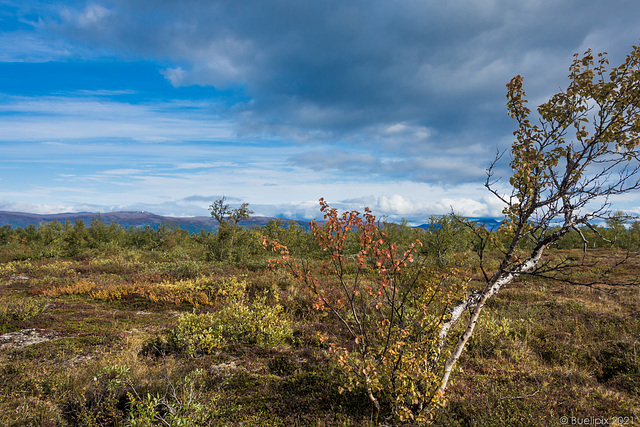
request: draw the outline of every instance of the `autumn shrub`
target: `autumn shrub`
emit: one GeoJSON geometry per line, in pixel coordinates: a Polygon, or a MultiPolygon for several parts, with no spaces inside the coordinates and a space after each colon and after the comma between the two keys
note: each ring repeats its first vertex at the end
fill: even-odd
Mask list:
{"type": "Polygon", "coordinates": [[[326,222],[322,227],[313,220],[311,227],[317,243],[327,254],[324,262],[320,264],[291,256],[287,248],[279,242],[265,239],[265,245],[281,255],[273,263],[283,267],[310,289],[314,296],[316,309],[332,315],[337,322],[333,337],[329,339],[329,346],[346,379],[345,390],[365,390],[378,412],[389,412],[401,421],[419,421],[428,419],[431,409],[445,402],[442,394],[438,392],[442,371],[442,363],[449,353],[439,333],[449,315],[446,308],[463,293],[466,283],[453,261],[435,270],[428,269],[425,258],[421,258],[418,251],[422,244],[418,239],[402,250],[394,243],[387,240],[387,234],[379,228],[375,218],[367,208],[363,214],[356,211],[346,212],[340,215],[321,198],[320,203],[326,222]]]}
{"type": "Polygon", "coordinates": [[[49,281],[38,290],[38,294],[50,297],[58,297],[64,295],[86,295],[98,300],[109,301],[117,301],[127,298],[140,298],[155,303],[178,305],[185,303],[195,307],[211,305],[216,301],[211,297],[207,287],[210,280],[204,278],[200,278],[193,280],[189,279],[177,281],[165,280],[158,282],[143,280],[134,283],[117,280],[88,280],[82,279],[69,282],[53,282],[49,281]]]}

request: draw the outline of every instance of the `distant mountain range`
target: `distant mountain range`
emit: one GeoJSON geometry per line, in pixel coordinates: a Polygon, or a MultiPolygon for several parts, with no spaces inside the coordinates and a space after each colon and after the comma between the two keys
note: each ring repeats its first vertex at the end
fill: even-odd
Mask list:
{"type": "MultiPolygon", "coordinates": [[[[173,224],[192,233],[197,233],[202,230],[211,231],[218,229],[218,222],[210,216],[188,217],[173,217],[157,215],[149,212],[116,212],[100,213],[82,212],[78,213],[38,214],[19,212],[0,211],[0,226],[7,225],[14,227],[25,227],[29,225],[36,225],[57,221],[63,223],[67,221],[72,223],[79,219],[88,226],[94,218],[99,217],[101,221],[108,224],[115,223],[126,228],[131,226],[138,227],[150,226],[155,229],[164,223],[173,224]]],[[[258,227],[263,226],[271,219],[277,220],[277,218],[261,217],[251,217],[249,220],[239,222],[241,226],[248,227],[254,226],[258,227]]],[[[300,226],[308,228],[308,222],[302,221],[296,221],[300,226]]]]}
{"type": "MultiPolygon", "coordinates": [[[[483,224],[488,230],[492,230],[496,229],[500,225],[501,219],[490,217],[466,217],[467,220],[480,224],[483,224]]],[[[422,224],[420,225],[413,228],[429,229],[431,227],[427,224],[422,224]]]]}
{"type": "MultiPolygon", "coordinates": [[[[68,221],[72,223],[79,219],[88,226],[94,218],[99,217],[101,221],[108,224],[115,223],[126,228],[131,226],[138,227],[150,226],[155,229],[164,223],[173,224],[192,233],[197,233],[202,230],[211,231],[218,229],[218,222],[209,216],[187,217],[173,217],[157,215],[149,212],[116,212],[100,213],[82,212],[78,213],[36,214],[20,212],[0,211],[0,226],[9,225],[15,228],[52,222],[56,220],[62,223],[68,221]]],[[[239,224],[244,227],[260,227],[266,225],[269,220],[277,220],[277,218],[255,216],[239,224]]],[[[495,229],[499,224],[499,220],[495,218],[476,217],[467,219],[483,224],[489,229],[495,229]]],[[[305,229],[309,227],[308,221],[295,220],[297,224],[305,229]]],[[[425,229],[430,228],[426,223],[415,227],[425,229]]]]}

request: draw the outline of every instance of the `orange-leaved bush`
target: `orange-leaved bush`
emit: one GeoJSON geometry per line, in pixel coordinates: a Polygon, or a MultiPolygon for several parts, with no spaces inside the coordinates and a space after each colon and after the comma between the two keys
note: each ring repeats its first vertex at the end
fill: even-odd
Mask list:
{"type": "Polygon", "coordinates": [[[367,207],[363,213],[352,211],[340,214],[320,198],[320,207],[326,221],[321,225],[314,220],[309,224],[316,241],[328,255],[322,263],[292,257],[285,246],[276,241],[265,239],[264,244],[281,255],[271,263],[283,267],[310,289],[315,297],[315,308],[332,313],[339,326],[331,340],[331,350],[346,377],[346,389],[363,388],[378,412],[390,412],[401,420],[419,420],[429,416],[430,409],[443,403],[444,399],[438,388],[442,371],[442,360],[448,357],[439,333],[449,316],[447,309],[455,301],[461,298],[466,282],[452,266],[429,270],[419,250],[422,244],[418,239],[403,249],[390,241],[378,225],[375,217],[367,207]]]}

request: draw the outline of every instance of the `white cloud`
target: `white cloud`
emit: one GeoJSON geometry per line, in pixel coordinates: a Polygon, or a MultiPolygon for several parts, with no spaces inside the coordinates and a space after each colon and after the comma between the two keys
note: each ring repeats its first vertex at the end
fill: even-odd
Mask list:
{"type": "MultiPolygon", "coordinates": [[[[382,196],[378,198],[375,208],[396,219],[403,217],[410,218],[424,218],[431,214],[443,215],[453,212],[460,215],[470,217],[489,217],[500,216],[502,206],[487,199],[482,193],[477,193],[474,198],[460,196],[455,198],[447,197],[431,199],[417,199],[397,194],[389,196],[382,196]]],[[[451,191],[455,193],[456,189],[454,187],[451,191]]]]}
{"type": "Polygon", "coordinates": [[[4,32],[0,33],[0,62],[40,62],[57,61],[67,59],[76,55],[77,51],[62,40],[56,39],[22,31],[17,32],[4,32]]]}
{"type": "Polygon", "coordinates": [[[141,169],[115,169],[111,170],[105,170],[100,172],[100,174],[104,175],[117,176],[124,176],[139,175],[145,171],[141,169]]]}
{"type": "Polygon", "coordinates": [[[238,163],[232,162],[223,162],[219,161],[217,162],[203,162],[183,163],[179,163],[175,165],[175,169],[201,169],[222,168],[230,168],[239,166],[238,163]]]}
{"type": "Polygon", "coordinates": [[[161,74],[171,83],[173,87],[178,87],[182,86],[186,79],[186,71],[181,67],[177,67],[175,68],[168,68],[161,71],[161,74]]]}
{"type": "Polygon", "coordinates": [[[79,11],[68,8],[61,9],[60,14],[61,17],[68,22],[81,28],[90,29],[94,29],[107,19],[111,14],[107,8],[95,3],[89,3],[84,9],[79,11]]]}
{"type": "Polygon", "coordinates": [[[0,210],[19,212],[25,212],[37,214],[47,214],[89,211],[97,207],[94,205],[65,204],[57,203],[47,204],[24,202],[12,202],[0,200],[0,210]]]}
{"type": "Polygon", "coordinates": [[[228,121],[208,114],[206,103],[196,104],[192,102],[161,102],[142,104],[132,104],[91,96],[76,96],[19,97],[5,95],[0,106],[0,112],[11,113],[0,116],[0,130],[4,141],[34,141],[91,138],[124,138],[150,142],[196,140],[215,141],[236,139],[233,125],[228,121]],[[184,113],[184,107],[189,107],[189,113],[184,113]]]}
{"type": "Polygon", "coordinates": [[[415,214],[419,210],[424,209],[425,206],[420,206],[421,204],[405,198],[400,195],[396,194],[390,197],[386,196],[381,196],[378,201],[378,206],[381,211],[396,215],[402,215],[415,214]]]}

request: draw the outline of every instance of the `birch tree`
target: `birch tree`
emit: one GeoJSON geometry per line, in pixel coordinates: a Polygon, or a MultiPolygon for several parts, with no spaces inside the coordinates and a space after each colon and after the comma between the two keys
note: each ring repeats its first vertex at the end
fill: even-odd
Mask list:
{"type": "Polygon", "coordinates": [[[521,75],[514,77],[507,85],[508,113],[518,124],[511,152],[512,175],[509,179],[510,193],[504,195],[495,174],[498,157],[488,170],[485,187],[505,204],[502,230],[509,235],[509,243],[503,250],[503,256],[498,268],[493,271],[486,270],[482,257],[491,241],[478,230],[480,264],[484,279],[483,286],[463,301],[450,309],[451,316],[443,326],[440,335],[443,346],[453,326],[466,310],[472,310],[466,326],[444,368],[439,390],[444,393],[452,370],[473,333],[479,317],[487,301],[520,275],[535,274],[547,277],[556,277],[565,261],[554,263],[543,259],[545,251],[573,229],[581,236],[586,251],[587,241],[581,230],[586,226],[596,231],[593,222],[605,220],[610,216],[610,198],[636,190],[640,187],[638,148],[640,137],[640,48],[636,45],[620,66],[609,68],[606,52],[594,56],[590,49],[581,56],[575,55],[570,70],[568,87],[538,107],[536,120],[528,107],[521,75]],[[517,248],[524,239],[534,240],[533,249],[524,255],[518,253],[517,248]]]}
{"type": "Polygon", "coordinates": [[[233,209],[227,204],[225,204],[225,196],[215,201],[211,204],[209,208],[212,218],[218,222],[217,240],[218,248],[217,258],[220,260],[226,260],[230,258],[233,250],[234,241],[240,227],[239,226],[240,221],[248,219],[253,212],[248,208],[249,204],[245,202],[238,207],[233,209]]]}

